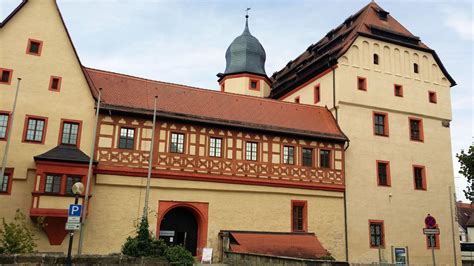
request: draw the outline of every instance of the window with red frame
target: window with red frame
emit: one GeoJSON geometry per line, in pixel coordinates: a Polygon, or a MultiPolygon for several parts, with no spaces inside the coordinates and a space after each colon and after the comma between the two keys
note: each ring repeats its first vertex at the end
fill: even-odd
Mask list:
{"type": "MultiPolygon", "coordinates": [[[[431,249],[432,248],[438,249],[439,247],[439,235],[426,235],[427,248],[431,249]]],[[[436,227],[437,229],[437,226],[436,227]]]]}
{"type": "Polygon", "coordinates": [[[358,90],[361,90],[366,91],[367,89],[367,85],[366,78],[358,77],[357,80],[358,90]]]}
{"type": "Polygon", "coordinates": [[[11,173],[5,173],[3,177],[0,181],[0,193],[9,193],[11,184],[11,173]]]}
{"type": "Polygon", "coordinates": [[[27,121],[27,128],[25,138],[26,141],[35,142],[42,142],[45,128],[45,119],[33,118],[29,117],[27,121]]]}
{"type": "Polygon", "coordinates": [[[313,149],[311,148],[302,148],[302,165],[308,167],[312,167],[313,165],[313,149]]]}
{"type": "Polygon", "coordinates": [[[257,80],[250,80],[250,89],[255,90],[259,90],[259,81],[257,80]]]}
{"type": "Polygon", "coordinates": [[[0,84],[5,84],[9,85],[11,82],[11,81],[13,70],[9,69],[6,69],[0,68],[0,75],[1,73],[0,80],[0,84]]]}
{"type": "Polygon", "coordinates": [[[394,87],[394,95],[398,97],[403,97],[403,87],[401,85],[395,84],[394,87]]]}
{"type": "Polygon", "coordinates": [[[423,167],[418,166],[414,166],[413,168],[413,172],[414,184],[416,190],[426,190],[426,189],[425,168],[423,167]]]}
{"type": "Polygon", "coordinates": [[[377,161],[377,173],[378,185],[381,186],[390,186],[390,170],[389,163],[387,162],[377,161]]]}
{"type": "Polygon", "coordinates": [[[316,105],[319,101],[320,103],[320,85],[318,84],[314,89],[314,102],[316,105]]]}
{"type": "Polygon", "coordinates": [[[295,232],[302,232],[306,231],[306,225],[307,221],[305,220],[306,218],[307,206],[306,202],[302,201],[293,201],[292,204],[292,231],[295,232]]]}
{"type": "Polygon", "coordinates": [[[119,144],[119,148],[122,149],[133,149],[134,147],[134,143],[135,129],[122,127],[120,130],[119,144]]]}
{"type": "Polygon", "coordinates": [[[62,175],[48,174],[46,176],[45,183],[45,187],[44,192],[46,193],[59,194],[61,191],[61,181],[62,175]]]}
{"type": "Polygon", "coordinates": [[[330,168],[331,166],[330,154],[330,150],[327,150],[321,149],[319,154],[320,160],[320,164],[318,165],[322,168],[330,168]]]}
{"type": "Polygon", "coordinates": [[[382,221],[370,221],[369,228],[370,232],[370,246],[373,248],[384,247],[384,225],[382,221]]]}
{"type": "Polygon", "coordinates": [[[283,163],[286,164],[294,164],[294,158],[295,152],[294,154],[295,147],[291,146],[284,146],[283,151],[283,163]]]}
{"type": "Polygon", "coordinates": [[[72,186],[76,183],[78,182],[82,182],[82,177],[80,176],[67,176],[66,179],[66,189],[65,193],[68,194],[73,194],[72,190],[72,186]]]}
{"type": "Polygon", "coordinates": [[[29,39],[28,42],[27,52],[28,54],[40,56],[41,54],[43,42],[41,41],[29,39]]]}
{"type": "Polygon", "coordinates": [[[70,122],[63,122],[63,124],[61,136],[61,144],[70,145],[77,145],[80,127],[80,123],[70,122]]]}
{"type": "Polygon", "coordinates": [[[428,97],[429,95],[429,102],[432,103],[437,103],[437,97],[436,92],[434,92],[430,91],[428,97]]]}
{"type": "Polygon", "coordinates": [[[375,135],[384,136],[388,136],[388,115],[385,113],[374,113],[373,117],[374,127],[374,133],[375,135]]]}
{"type": "Polygon", "coordinates": [[[413,118],[409,119],[410,133],[410,139],[416,141],[423,141],[423,134],[422,123],[421,119],[411,119],[413,118]]]}
{"type": "Polygon", "coordinates": [[[50,85],[49,89],[53,91],[60,91],[62,79],[63,78],[59,77],[51,76],[50,81],[50,85]]]}
{"type": "Polygon", "coordinates": [[[9,121],[9,114],[1,113],[0,114],[0,139],[6,139],[7,137],[9,121]]]}

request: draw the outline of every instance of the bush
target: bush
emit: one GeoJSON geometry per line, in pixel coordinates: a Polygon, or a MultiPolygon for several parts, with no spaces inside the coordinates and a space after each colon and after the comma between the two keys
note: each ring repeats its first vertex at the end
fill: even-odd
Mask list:
{"type": "Polygon", "coordinates": [[[322,260],[325,260],[334,261],[335,259],[329,251],[326,251],[326,254],[318,259],[322,260]]]}
{"type": "Polygon", "coordinates": [[[0,253],[11,254],[31,253],[35,251],[36,245],[33,232],[31,230],[28,226],[25,215],[17,208],[13,222],[7,223],[3,217],[2,220],[2,226],[0,229],[0,253]]]}
{"type": "Polygon", "coordinates": [[[182,246],[168,246],[164,252],[164,256],[167,260],[173,264],[186,265],[193,265],[195,261],[195,260],[191,253],[182,246]]]}

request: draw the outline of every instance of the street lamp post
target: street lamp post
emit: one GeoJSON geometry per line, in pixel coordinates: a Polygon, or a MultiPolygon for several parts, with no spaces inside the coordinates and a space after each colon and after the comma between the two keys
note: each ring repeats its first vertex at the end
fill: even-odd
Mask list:
{"type": "MultiPolygon", "coordinates": [[[[80,182],[76,182],[72,187],[72,191],[75,197],[75,201],[74,204],[78,204],[79,197],[84,191],[84,185],[80,182]]],[[[72,261],[71,257],[73,240],[74,235],[74,231],[71,230],[69,233],[70,234],[68,250],[66,265],[72,265],[72,261]]]]}

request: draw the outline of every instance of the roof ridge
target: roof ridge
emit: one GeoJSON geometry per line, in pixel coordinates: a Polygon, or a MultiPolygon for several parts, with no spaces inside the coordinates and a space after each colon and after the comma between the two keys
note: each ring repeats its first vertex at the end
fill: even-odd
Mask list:
{"type": "Polygon", "coordinates": [[[327,108],[325,107],[307,104],[303,104],[283,101],[273,99],[269,98],[260,98],[255,96],[243,95],[235,93],[225,92],[220,91],[216,90],[202,88],[185,85],[182,84],[165,82],[151,79],[139,77],[127,74],[104,70],[87,67],[84,66],[85,69],[97,72],[109,73],[115,76],[120,76],[153,83],[158,83],[170,85],[181,88],[186,89],[192,89],[201,91],[207,93],[215,94],[228,95],[232,97],[236,97],[249,99],[257,101],[264,101],[279,104],[283,104],[302,107],[307,108],[319,109],[323,109],[327,110],[327,108]]]}

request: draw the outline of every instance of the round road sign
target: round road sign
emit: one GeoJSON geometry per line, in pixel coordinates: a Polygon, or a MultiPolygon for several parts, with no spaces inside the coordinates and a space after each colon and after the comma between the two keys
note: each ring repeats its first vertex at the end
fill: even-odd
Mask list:
{"type": "Polygon", "coordinates": [[[437,223],[435,218],[429,214],[428,214],[425,219],[425,222],[426,228],[435,228],[437,223]]]}

